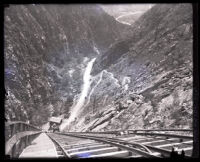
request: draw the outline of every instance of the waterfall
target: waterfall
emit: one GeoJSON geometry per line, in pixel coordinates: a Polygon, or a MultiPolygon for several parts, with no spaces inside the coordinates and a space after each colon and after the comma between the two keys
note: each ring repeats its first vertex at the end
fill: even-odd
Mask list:
{"type": "Polygon", "coordinates": [[[70,116],[65,124],[64,123],[60,129],[63,130],[63,128],[64,128],[77,117],[80,112],[80,111],[84,104],[88,94],[88,90],[90,89],[91,80],[91,76],[90,74],[94,63],[96,59],[97,58],[94,58],[88,63],[83,76],[83,86],[82,91],[77,103],[71,110],[72,110],[70,116]]]}
{"type": "Polygon", "coordinates": [[[128,84],[132,81],[130,79],[132,78],[129,77],[124,77],[122,83],[122,85],[125,91],[127,91],[129,86],[128,84]]]}
{"type": "Polygon", "coordinates": [[[117,85],[119,87],[120,87],[119,80],[118,80],[115,78],[114,77],[113,73],[106,71],[108,70],[103,70],[100,74],[99,79],[96,85],[93,87],[88,96],[88,100],[86,104],[84,105],[87,106],[89,104],[91,96],[93,93],[95,89],[100,83],[102,80],[103,75],[104,73],[108,73],[110,75],[111,79],[115,80],[114,81],[113,83],[117,85]]]}
{"type": "Polygon", "coordinates": [[[88,100],[85,106],[87,106],[89,104],[90,100],[90,98],[94,90],[99,84],[102,80],[103,72],[105,71],[102,71],[100,75],[100,77],[97,83],[92,89],[89,94],[88,99],[88,100]]]}

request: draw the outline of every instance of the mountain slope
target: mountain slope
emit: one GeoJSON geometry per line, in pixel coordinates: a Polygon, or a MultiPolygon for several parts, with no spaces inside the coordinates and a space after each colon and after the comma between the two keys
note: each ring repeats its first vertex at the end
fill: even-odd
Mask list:
{"type": "Polygon", "coordinates": [[[104,10],[109,14],[115,17],[118,22],[119,20],[119,22],[131,25],[132,24],[145,12],[153,6],[153,4],[114,4],[116,5],[110,4],[106,4],[108,5],[101,5],[104,10]]]}
{"type": "Polygon", "coordinates": [[[7,118],[14,120],[28,120],[36,124],[40,124],[47,121],[48,116],[52,115],[58,115],[69,110],[70,106],[73,104],[74,96],[80,93],[83,80],[82,80],[85,67],[90,59],[97,55],[99,51],[103,52],[116,40],[126,36],[130,31],[129,27],[118,22],[111,16],[106,13],[97,5],[11,5],[5,11],[5,21],[4,25],[5,33],[5,83],[8,94],[8,99],[6,103],[6,110],[7,118]]]}
{"type": "Polygon", "coordinates": [[[160,4],[154,6],[136,21],[133,25],[133,35],[126,39],[117,42],[104,53],[98,57],[94,66],[92,73],[96,80],[93,84],[95,89],[90,97],[91,103],[86,107],[81,116],[82,120],[78,122],[75,130],[105,130],[116,129],[139,128],[173,128],[177,127],[188,128],[192,128],[192,38],[192,6],[189,4],[160,4]],[[89,113],[85,110],[91,110],[89,113]]]}

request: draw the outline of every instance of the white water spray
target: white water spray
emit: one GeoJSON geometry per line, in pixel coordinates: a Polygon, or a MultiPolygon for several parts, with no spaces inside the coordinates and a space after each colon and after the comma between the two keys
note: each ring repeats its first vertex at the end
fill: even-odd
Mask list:
{"type": "Polygon", "coordinates": [[[99,56],[100,52],[96,46],[94,46],[94,50],[99,56]]]}
{"type": "Polygon", "coordinates": [[[79,99],[77,103],[73,108],[72,106],[72,110],[70,116],[65,124],[62,125],[60,129],[62,130],[71,122],[76,118],[74,117],[77,117],[80,112],[80,110],[83,106],[87,97],[88,91],[90,87],[91,81],[91,77],[90,72],[91,74],[92,67],[96,59],[97,58],[93,58],[88,64],[85,70],[83,78],[83,88],[79,99]]]}
{"type": "Polygon", "coordinates": [[[102,71],[100,75],[100,78],[97,83],[90,92],[88,98],[88,100],[85,106],[87,106],[89,104],[90,100],[90,98],[95,88],[98,86],[102,79],[103,73],[105,71],[102,71]]]}
{"type": "Polygon", "coordinates": [[[130,77],[124,77],[122,83],[122,85],[125,91],[127,91],[129,86],[128,84],[131,82],[130,77]]]}
{"type": "Polygon", "coordinates": [[[110,75],[111,79],[113,79],[115,84],[119,87],[120,87],[119,81],[115,78],[114,77],[113,73],[106,71],[108,70],[104,70],[100,73],[100,77],[97,83],[92,89],[89,94],[87,103],[84,105],[87,106],[89,104],[91,95],[92,95],[95,89],[100,83],[102,80],[103,75],[104,73],[108,73],[110,75]]]}
{"type": "Polygon", "coordinates": [[[107,71],[107,70],[103,70],[107,73],[110,74],[111,79],[113,79],[115,84],[119,87],[120,87],[119,80],[114,77],[113,73],[107,71]]]}

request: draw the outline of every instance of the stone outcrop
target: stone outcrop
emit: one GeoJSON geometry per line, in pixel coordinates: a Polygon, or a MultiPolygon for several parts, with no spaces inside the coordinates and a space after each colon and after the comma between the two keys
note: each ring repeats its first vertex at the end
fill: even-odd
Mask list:
{"type": "Polygon", "coordinates": [[[4,24],[5,38],[5,85],[9,95],[6,105],[6,114],[8,119],[15,120],[29,120],[37,125],[47,121],[48,116],[52,115],[56,116],[68,112],[73,103],[75,95],[80,94],[84,70],[89,60],[98,55],[98,51],[103,52],[116,40],[124,37],[131,32],[129,26],[117,22],[113,17],[109,15],[98,5],[50,5],[35,4],[31,5],[11,5],[5,9],[5,20],[4,24]]]}
{"type": "Polygon", "coordinates": [[[131,82],[127,84],[128,86],[128,90],[124,91],[123,86],[116,88],[110,88],[116,83],[112,80],[110,80],[111,85],[107,88],[104,83],[103,79],[100,84],[96,87],[96,91],[92,94],[95,96],[101,93],[98,100],[100,107],[97,106],[98,111],[102,109],[101,102],[101,95],[110,94],[104,107],[105,109],[113,106],[116,110],[115,116],[110,121],[102,130],[129,128],[192,128],[192,44],[193,40],[192,31],[192,6],[189,4],[163,4],[161,5],[156,5],[140,17],[133,25],[133,35],[130,35],[127,39],[118,41],[104,53],[97,58],[97,62],[94,66],[93,71],[94,76],[99,73],[104,69],[112,73],[121,85],[125,77],[130,77],[131,82]],[[183,103],[187,104],[187,106],[182,106],[183,103]],[[120,45],[124,43],[123,48],[120,45]],[[107,108],[106,104],[111,106],[107,108]]]}

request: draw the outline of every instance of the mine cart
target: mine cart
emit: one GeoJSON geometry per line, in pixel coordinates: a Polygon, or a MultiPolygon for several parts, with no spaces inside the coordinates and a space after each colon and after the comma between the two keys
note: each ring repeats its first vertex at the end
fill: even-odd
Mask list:
{"type": "Polygon", "coordinates": [[[52,132],[58,131],[59,133],[59,127],[62,122],[62,118],[56,117],[52,117],[50,118],[49,119],[49,131],[54,131],[52,132]]]}

